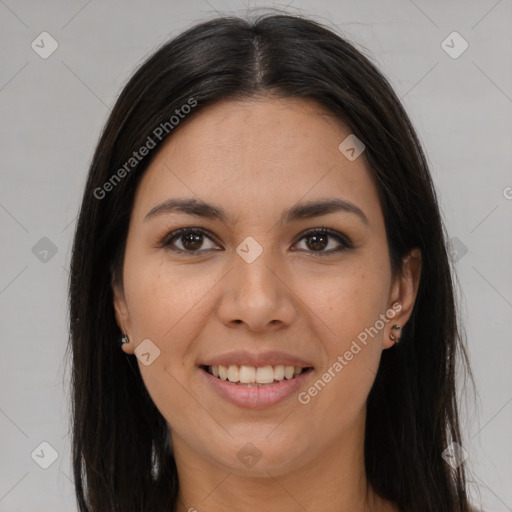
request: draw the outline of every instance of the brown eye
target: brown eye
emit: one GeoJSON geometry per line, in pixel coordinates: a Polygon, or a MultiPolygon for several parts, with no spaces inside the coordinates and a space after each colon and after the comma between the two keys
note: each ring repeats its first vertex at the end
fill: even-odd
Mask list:
{"type": "Polygon", "coordinates": [[[305,239],[307,240],[306,245],[311,249],[315,251],[324,249],[328,245],[329,235],[321,234],[308,235],[305,239]]]}
{"type": "Polygon", "coordinates": [[[161,246],[177,252],[200,253],[212,248],[204,248],[205,240],[209,240],[213,242],[212,240],[203,230],[197,229],[184,228],[171,233],[161,242],[161,246]],[[176,244],[181,243],[181,247],[176,244]]]}
{"type": "Polygon", "coordinates": [[[182,236],[182,245],[188,250],[195,250],[200,249],[203,243],[203,235],[195,233],[188,233],[182,236]]]}
{"type": "MultiPolygon", "coordinates": [[[[199,228],[183,228],[173,232],[168,235],[160,242],[160,246],[172,251],[177,252],[199,255],[207,251],[214,250],[219,250],[217,245],[213,241],[211,237],[203,230],[199,228]],[[204,245],[208,240],[213,246],[204,248],[204,245]]],[[[334,253],[338,253],[354,247],[350,240],[345,236],[338,232],[327,228],[315,228],[304,233],[299,241],[305,240],[305,249],[300,249],[312,254],[314,256],[327,256],[334,253]],[[329,249],[333,244],[334,240],[334,246],[329,249]]]]}
{"type": "Polygon", "coordinates": [[[347,249],[353,248],[353,245],[348,238],[335,231],[325,228],[317,228],[304,233],[300,240],[305,240],[305,244],[307,252],[311,252],[314,256],[321,255],[326,255],[343,251],[347,249]],[[338,247],[335,246],[329,250],[324,250],[332,244],[328,241],[332,239],[338,243],[338,247]]]}

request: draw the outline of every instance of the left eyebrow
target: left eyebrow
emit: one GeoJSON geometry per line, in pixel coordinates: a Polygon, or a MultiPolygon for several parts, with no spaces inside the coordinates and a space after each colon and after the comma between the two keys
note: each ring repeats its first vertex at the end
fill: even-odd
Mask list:
{"type": "MultiPolygon", "coordinates": [[[[298,220],[317,217],[340,211],[351,213],[356,215],[367,225],[369,225],[368,218],[361,209],[351,202],[338,198],[330,198],[323,200],[318,200],[300,203],[294,205],[283,213],[281,217],[281,223],[287,223],[298,220]]],[[[161,215],[178,212],[213,220],[218,220],[225,224],[232,220],[231,216],[221,207],[193,198],[188,199],[184,198],[173,198],[165,201],[152,208],[144,217],[144,221],[161,215]]]]}

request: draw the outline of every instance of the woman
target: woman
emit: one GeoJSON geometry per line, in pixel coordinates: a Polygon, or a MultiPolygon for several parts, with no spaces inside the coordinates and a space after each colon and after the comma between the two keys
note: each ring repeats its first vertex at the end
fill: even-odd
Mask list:
{"type": "Polygon", "coordinates": [[[383,75],[347,41],[315,22],[290,15],[265,15],[252,22],[234,17],[217,19],[197,25],[164,45],[139,68],[122,92],[105,127],[90,168],[74,240],[70,284],[70,346],[73,358],[73,460],[78,504],[81,511],[278,511],[469,512],[454,376],[456,357],[468,364],[458,327],[445,233],[425,156],[406,113],[383,75]]]}

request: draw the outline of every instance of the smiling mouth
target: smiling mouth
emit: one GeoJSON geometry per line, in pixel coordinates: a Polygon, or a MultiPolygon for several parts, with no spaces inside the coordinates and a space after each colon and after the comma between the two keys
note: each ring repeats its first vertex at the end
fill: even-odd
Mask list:
{"type": "Polygon", "coordinates": [[[292,380],[303,373],[311,371],[313,367],[305,367],[305,368],[286,365],[270,365],[258,367],[241,365],[231,365],[227,366],[219,365],[213,365],[211,366],[201,366],[202,369],[217,379],[227,381],[238,386],[253,387],[264,387],[273,385],[288,380],[292,380]]]}

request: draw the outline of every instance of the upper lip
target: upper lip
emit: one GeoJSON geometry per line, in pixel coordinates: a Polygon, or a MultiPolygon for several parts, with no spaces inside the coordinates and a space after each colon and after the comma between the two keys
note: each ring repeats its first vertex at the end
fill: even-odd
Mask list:
{"type": "Polygon", "coordinates": [[[199,364],[205,366],[209,366],[218,365],[227,366],[231,365],[260,367],[270,365],[270,366],[281,365],[305,368],[314,366],[309,362],[289,353],[278,351],[253,352],[245,350],[237,350],[210,357],[199,364]]]}

